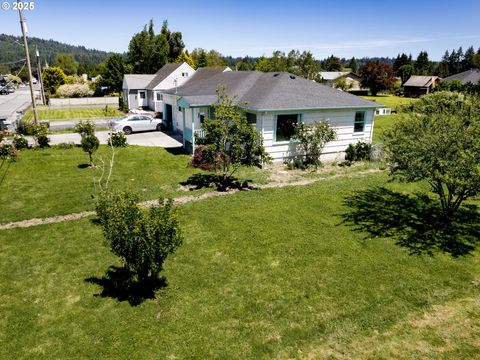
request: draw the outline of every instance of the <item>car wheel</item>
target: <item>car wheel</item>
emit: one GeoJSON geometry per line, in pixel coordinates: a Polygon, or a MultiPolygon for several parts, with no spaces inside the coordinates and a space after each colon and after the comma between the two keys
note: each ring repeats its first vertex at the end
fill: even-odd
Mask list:
{"type": "Polygon", "coordinates": [[[132,128],[127,126],[128,127],[124,127],[123,130],[124,134],[125,132],[125,135],[130,135],[132,132],[132,128]]]}
{"type": "Polygon", "coordinates": [[[158,125],[157,123],[156,130],[157,131],[161,131],[162,127],[160,123],[158,125]]]}

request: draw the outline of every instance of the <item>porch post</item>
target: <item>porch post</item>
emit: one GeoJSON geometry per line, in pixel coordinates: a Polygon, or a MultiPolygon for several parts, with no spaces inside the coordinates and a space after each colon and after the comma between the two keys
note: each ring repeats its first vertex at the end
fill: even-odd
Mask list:
{"type": "Polygon", "coordinates": [[[192,153],[194,153],[195,149],[195,124],[194,126],[195,121],[194,112],[194,108],[191,108],[191,117],[192,121],[191,126],[192,124],[192,153]]]}
{"type": "Polygon", "coordinates": [[[183,128],[182,126],[183,132],[182,130],[183,146],[185,147],[185,134],[186,130],[185,129],[186,119],[185,109],[186,108],[182,107],[182,118],[183,128]]]}

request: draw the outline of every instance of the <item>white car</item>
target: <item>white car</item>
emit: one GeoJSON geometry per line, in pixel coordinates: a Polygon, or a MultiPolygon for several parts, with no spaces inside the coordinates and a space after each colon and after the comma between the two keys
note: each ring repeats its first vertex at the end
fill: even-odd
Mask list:
{"type": "Polygon", "coordinates": [[[115,119],[110,122],[110,127],[115,131],[123,131],[127,135],[131,134],[132,132],[136,132],[154,130],[160,131],[162,126],[162,119],[156,119],[150,116],[144,115],[134,114],[131,114],[115,119]]]}

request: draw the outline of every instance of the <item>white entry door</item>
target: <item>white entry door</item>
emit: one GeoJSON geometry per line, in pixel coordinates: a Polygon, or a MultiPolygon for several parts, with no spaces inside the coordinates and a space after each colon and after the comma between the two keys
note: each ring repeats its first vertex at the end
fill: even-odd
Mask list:
{"type": "Polygon", "coordinates": [[[140,91],[139,89],[138,94],[138,107],[147,107],[148,103],[148,101],[146,95],[146,91],[140,91]]]}

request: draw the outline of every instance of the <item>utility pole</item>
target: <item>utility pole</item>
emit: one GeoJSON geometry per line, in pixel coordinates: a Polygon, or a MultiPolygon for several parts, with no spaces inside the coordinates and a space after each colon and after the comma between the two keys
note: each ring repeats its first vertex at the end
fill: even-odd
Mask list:
{"type": "Polygon", "coordinates": [[[29,79],[29,84],[31,96],[34,118],[35,123],[38,123],[38,117],[35,98],[34,89],[33,91],[32,73],[29,53],[27,40],[25,28],[25,22],[22,11],[22,5],[20,0],[17,0],[18,10],[19,11],[20,23],[23,36],[25,52],[28,71],[29,79]]]}
{"type": "Polygon", "coordinates": [[[42,74],[41,69],[41,65],[39,53],[37,46],[35,46],[37,63],[37,70],[38,78],[40,85],[41,89],[41,93],[42,101],[43,105],[46,105],[46,101],[43,84],[42,74]]]}

